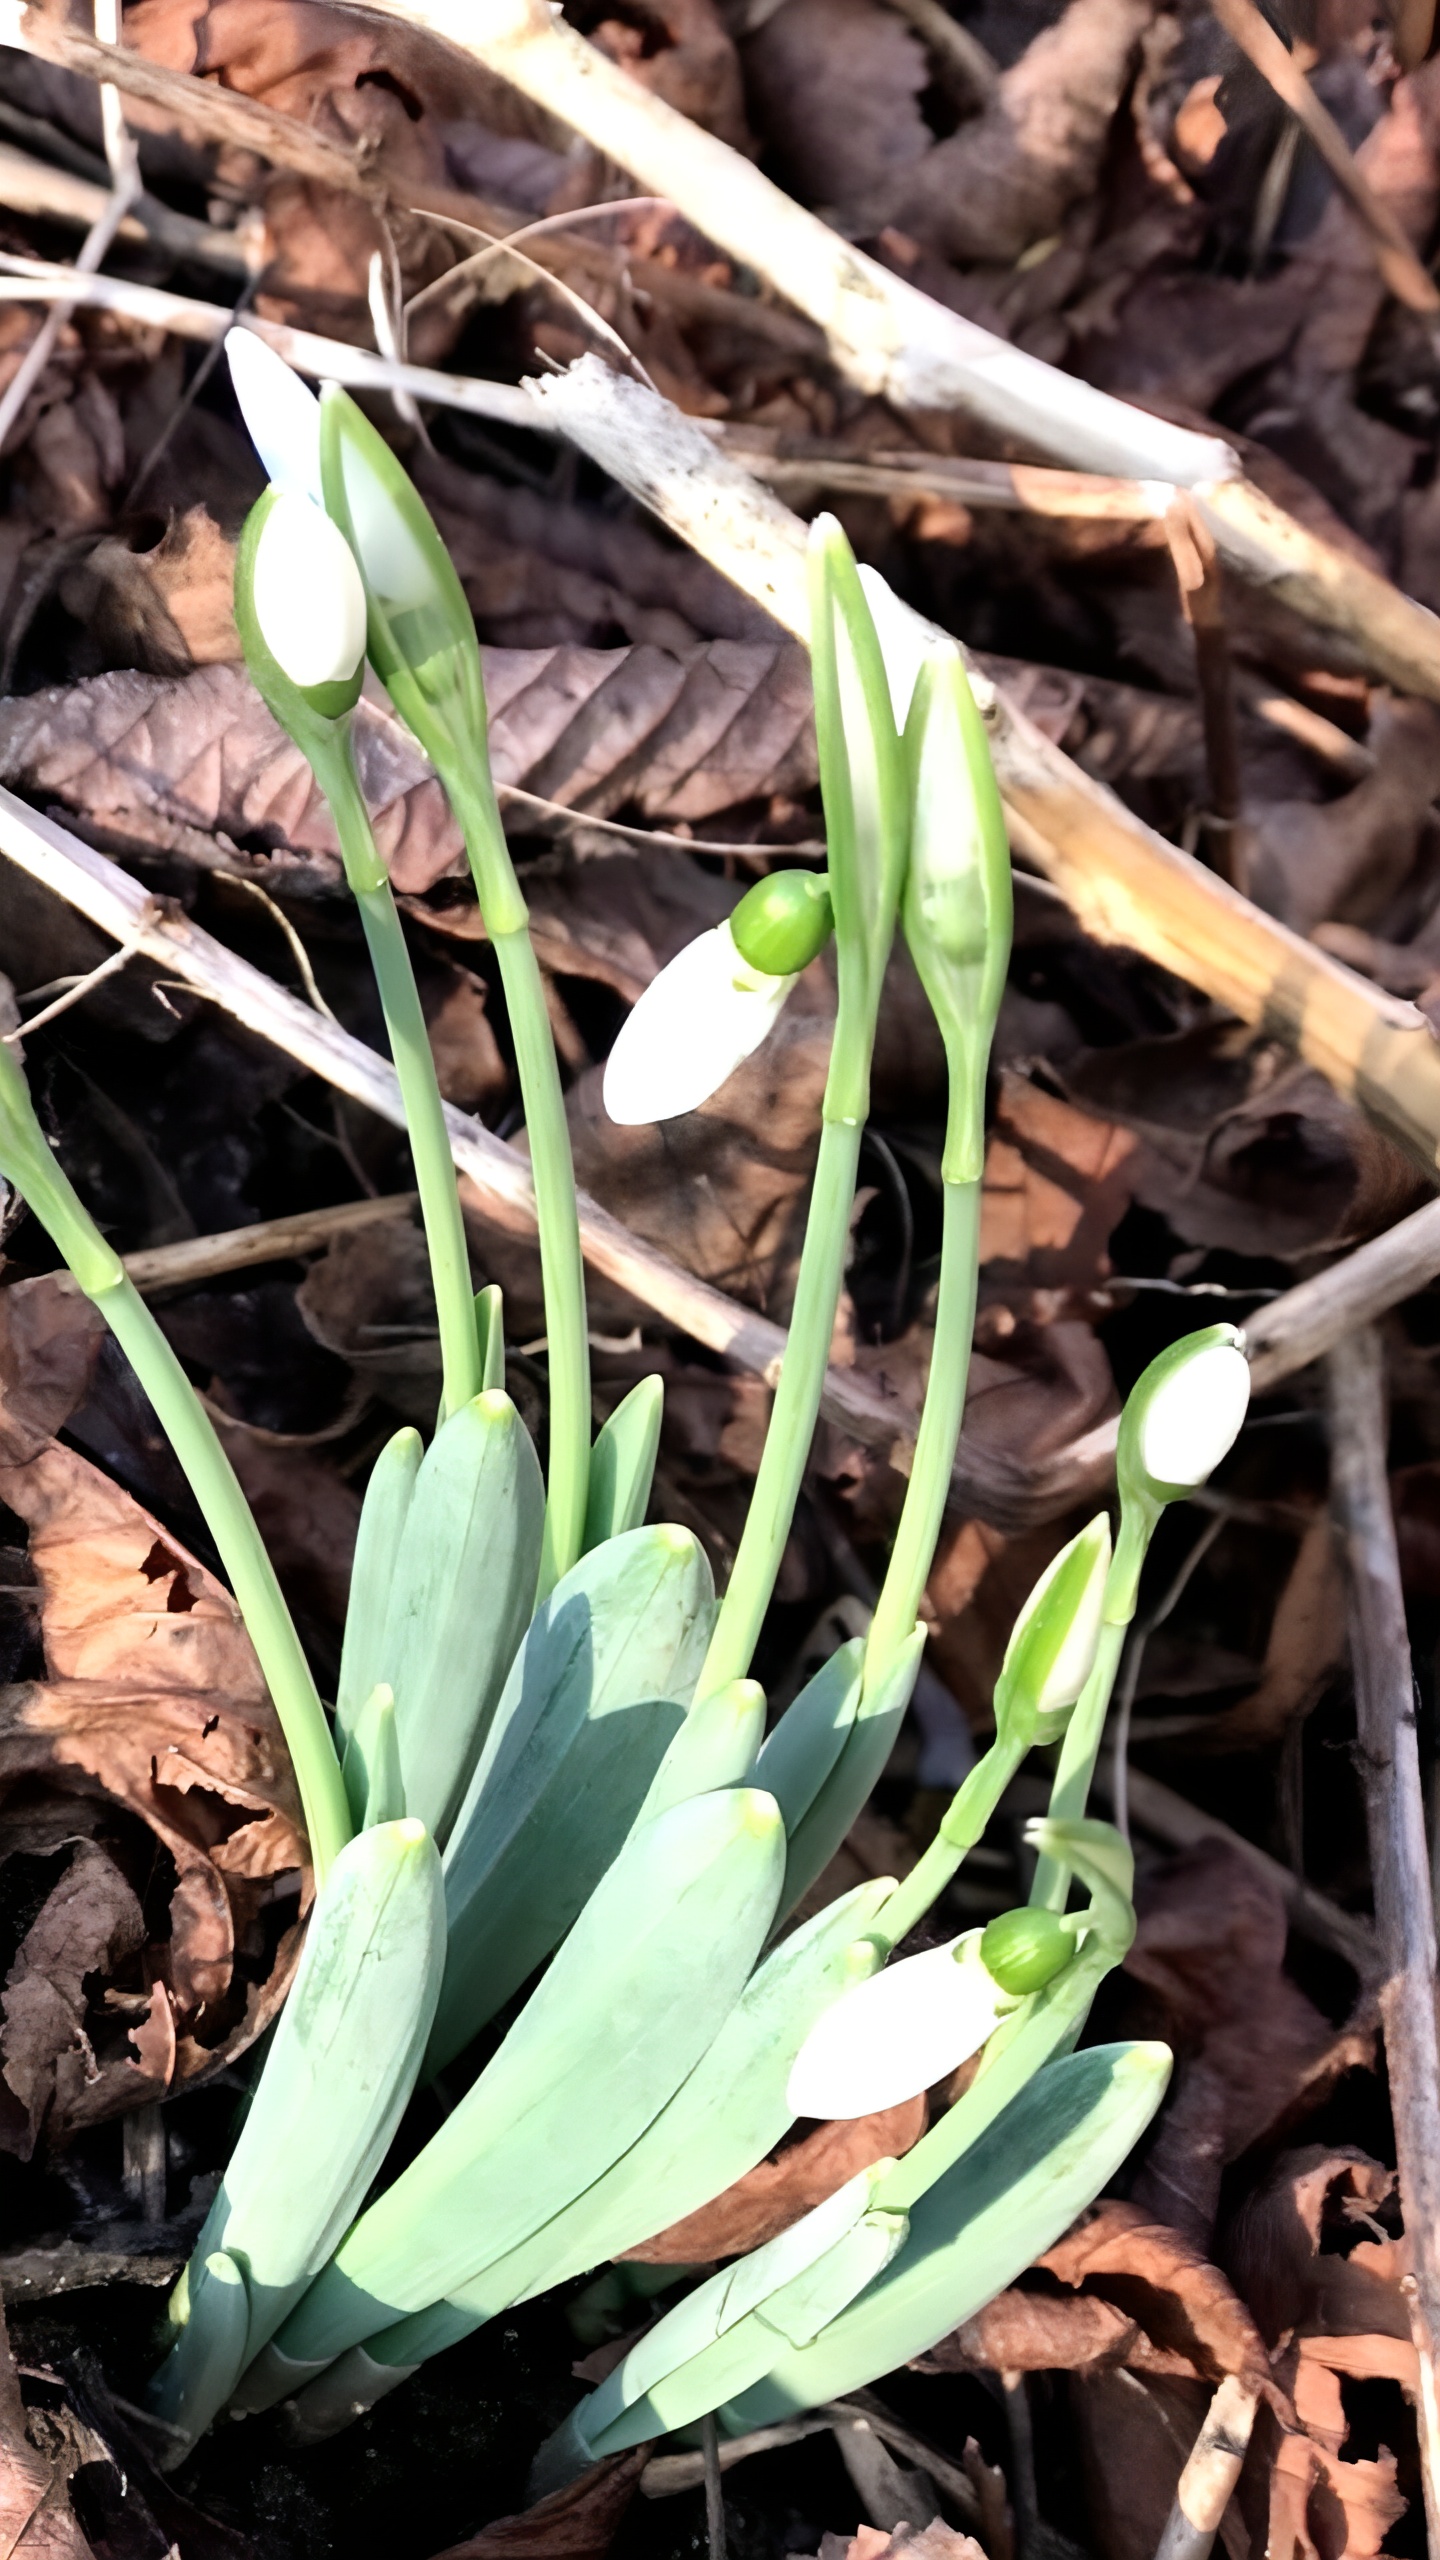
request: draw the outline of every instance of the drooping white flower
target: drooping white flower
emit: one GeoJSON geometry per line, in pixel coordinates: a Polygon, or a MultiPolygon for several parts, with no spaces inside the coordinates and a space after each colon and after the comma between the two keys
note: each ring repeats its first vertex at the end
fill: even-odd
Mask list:
{"type": "Polygon", "coordinates": [[[1211,1341],[1159,1380],[1140,1419],[1139,1454],[1143,1469],[1160,1485],[1195,1486],[1204,1481],[1229,1451],[1244,1421],[1250,1393],[1250,1368],[1242,1351],[1234,1342],[1211,1341]]]}
{"type": "Polygon", "coordinates": [[[354,557],[337,527],[309,497],[280,491],[263,524],[254,554],[251,599],[257,624],[268,649],[290,681],[303,688],[352,679],[365,653],[367,603],[354,557]]]}
{"type": "Polygon", "coordinates": [[[606,1065],[602,1094],[609,1118],[620,1125],[644,1126],[689,1112],[708,1099],[765,1039],[795,982],[794,975],[772,976],[749,965],[740,954],[728,923],[723,923],[689,943],[646,988],[620,1031],[606,1065]]]}
{"type": "Polygon", "coordinates": [[[879,2111],[920,2093],[976,2052],[1016,2003],[990,1975],[980,1956],[978,1931],[895,1963],[844,1993],[818,2020],[795,2059],[787,2086],[787,2104],[796,2116],[848,2119],[879,2111]]]}
{"type": "Polygon", "coordinates": [[[323,506],[320,454],[320,412],[318,399],[301,378],[254,329],[236,327],[227,333],[225,347],[234,391],[246,427],[271,483],[286,493],[307,496],[318,507],[323,506]]]}

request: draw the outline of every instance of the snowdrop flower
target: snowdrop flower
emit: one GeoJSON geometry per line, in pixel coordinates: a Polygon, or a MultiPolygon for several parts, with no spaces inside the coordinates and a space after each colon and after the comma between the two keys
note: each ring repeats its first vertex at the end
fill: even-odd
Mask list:
{"type": "Polygon", "coordinates": [[[826,882],[816,874],[775,873],[748,892],[730,920],[693,940],[651,981],[624,1024],[607,1061],[603,1086],[604,1107],[613,1123],[632,1126],[649,1125],[699,1108],[765,1040],[800,972],[828,940],[832,922],[826,882]]]}
{"type": "Polygon", "coordinates": [[[318,399],[284,359],[252,328],[234,328],[226,335],[225,346],[233,387],[244,422],[270,481],[282,491],[307,497],[318,507],[323,507],[320,448],[320,409],[318,399]]]}
{"type": "Polygon", "coordinates": [[[1230,1326],[1216,1326],[1177,1345],[1154,1362],[1131,1402],[1138,1407],[1135,1451],[1141,1470],[1155,1488],[1189,1489],[1202,1483],[1230,1450],[1244,1421],[1250,1393],[1250,1373],[1243,1346],[1243,1336],[1230,1326]]]}
{"type": "Polygon", "coordinates": [[[278,491],[264,516],[251,562],[250,605],[262,640],[284,675],[301,690],[354,680],[366,650],[366,607],[363,585],[349,545],[327,515],[309,497],[278,491]]]}
{"type": "Polygon", "coordinates": [[[897,731],[903,732],[922,665],[934,644],[936,634],[919,613],[901,601],[877,570],[862,562],[857,570],[880,645],[897,731]]]}
{"type": "Polygon", "coordinates": [[[793,2115],[826,2119],[859,2117],[899,2103],[932,2085],[977,2051],[1015,2004],[981,1959],[979,1931],[899,1961],[842,1994],[813,2027],[791,2068],[786,2099],[793,2115]]]}
{"type": "MultiPolygon", "coordinates": [[[[1101,1633],[1106,1581],[1111,1559],[1109,1519],[1102,1513],[1057,1554],[1040,1578],[1017,1619],[1005,1653],[996,1693],[997,1723],[1012,1709],[1023,1704],[1047,1725],[1068,1715],[1079,1699],[1094,1663],[1101,1633]]],[[[1053,1730],[1037,1737],[1053,1740],[1053,1730]]]]}

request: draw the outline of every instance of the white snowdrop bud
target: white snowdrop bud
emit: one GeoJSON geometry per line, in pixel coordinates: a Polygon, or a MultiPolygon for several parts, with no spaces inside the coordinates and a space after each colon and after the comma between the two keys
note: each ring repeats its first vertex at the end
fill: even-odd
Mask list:
{"type": "Polygon", "coordinates": [[[234,328],[226,335],[225,346],[232,382],[243,420],[270,481],[284,492],[310,498],[317,507],[323,505],[320,457],[320,408],[316,396],[279,354],[252,328],[234,328]]]}
{"type": "Polygon", "coordinates": [[[602,1095],[609,1118],[620,1125],[649,1125],[694,1110],[716,1092],[766,1037],[796,980],[794,975],[772,976],[751,966],[741,956],[727,922],[694,939],[651,981],[623,1025],[606,1064],[602,1095]]]}
{"type": "Polygon", "coordinates": [[[1143,1471],[1159,1485],[1197,1486],[1207,1478],[1231,1448],[1244,1421],[1250,1393],[1250,1370],[1243,1352],[1234,1341],[1211,1341],[1159,1379],[1140,1416],[1138,1452],[1143,1471]]]}
{"type": "Polygon", "coordinates": [[[818,2020],[795,2059],[787,2087],[787,2101],[794,2115],[825,2119],[858,2117],[893,2106],[931,2086],[978,2050],[1016,2001],[1000,1987],[981,1960],[979,1931],[895,1963],[844,1993],[818,2020]]]}
{"type": "Polygon", "coordinates": [[[306,497],[281,490],[265,518],[254,553],[250,598],[261,637],[284,674],[303,689],[354,678],[366,646],[366,602],[359,571],[345,539],[323,510],[306,497]]]}

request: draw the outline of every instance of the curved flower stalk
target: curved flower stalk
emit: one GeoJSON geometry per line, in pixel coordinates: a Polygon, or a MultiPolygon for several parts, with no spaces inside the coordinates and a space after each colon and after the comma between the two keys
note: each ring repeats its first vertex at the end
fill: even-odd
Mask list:
{"type": "MultiPolygon", "coordinates": [[[[1120,1532],[1105,1589],[1101,1635],[1092,1672],[1064,1737],[1051,1796],[1051,1811],[1058,1821],[1074,1821],[1084,1814],[1114,1683],[1137,1602],[1140,1573],[1156,1525],[1170,1501],[1185,1499],[1222,1462],[1240,1432],[1249,1405],[1250,1379],[1242,1332],[1223,1322],[1184,1337],[1153,1359],[1132,1390],[1122,1413],[1117,1445],[1117,1475],[1121,1507],[1120,1532]]],[[[1032,1886],[1032,1902],[1062,1909],[1068,1881],[1064,1865],[1042,1855],[1032,1886]]]]}
{"type": "MultiPolygon", "coordinates": [[[[393,702],[433,762],[462,828],[482,911],[501,968],[535,1176],[550,1378],[550,1437],[544,1579],[547,1588],[576,1560],[584,1543],[590,1435],[589,1365],[577,1207],[558,1067],[524,903],[504,839],[489,771],[486,709],[474,623],[452,564],[418,493],[387,445],[347,395],[331,384],[320,402],[254,331],[238,329],[227,337],[232,379],[251,438],[281,492],[326,506],[358,564],[366,602],[367,652],[393,702]]],[[[368,828],[345,737],[328,757],[321,737],[321,788],[337,787],[337,822],[362,854],[368,828]]],[[[444,1334],[445,1294],[437,1287],[444,1334]]]]}

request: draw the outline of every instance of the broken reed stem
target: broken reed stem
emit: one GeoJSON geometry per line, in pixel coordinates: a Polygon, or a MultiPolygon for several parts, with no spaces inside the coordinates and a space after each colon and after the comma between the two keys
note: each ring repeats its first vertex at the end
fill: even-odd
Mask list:
{"type": "Polygon", "coordinates": [[[1182,2470],[1173,2506],[1156,2550],[1155,2560],[1207,2560],[1247,2455],[1260,2395],[1238,2376],[1228,2376],[1219,2384],[1196,2442],[1182,2470]]]}
{"type": "MultiPolygon", "coordinates": [[[[400,1127],[398,1084],[389,1064],[174,911],[155,903],[125,871],[63,828],[0,789],[0,852],[115,939],[133,946],[334,1087],[400,1127]]],[[[1261,1393],[1302,1368],[1354,1327],[1414,1294],[1440,1272],[1440,1200],[1426,1205],[1333,1268],[1274,1300],[1249,1325],[1252,1373],[1261,1393]]],[[[582,1196],[581,1231],[587,1261],[669,1324],[773,1385],[785,1332],[682,1269],[582,1196]]],[[[1113,1477],[1117,1425],[1112,1417],[1038,1462],[960,1443],[951,1480],[952,1505],[1002,1528],[1022,1528],[1060,1516],[1078,1501],[1101,1494],[1113,1477]]],[[[535,1225],[533,1188],[526,1160],[472,1119],[447,1109],[453,1159],[474,1190],[479,1213],[511,1233],[530,1235],[535,1225]]],[[[834,1367],[828,1370],[822,1410],[862,1445],[906,1473],[914,1444],[914,1420],[879,1387],[834,1367]]],[[[158,1275],[131,1273],[137,1286],[166,1285],[173,1269],[158,1275]]],[[[384,1204],[354,1204],[354,1220],[380,1214],[384,1204]]],[[[245,1230],[263,1252],[268,1231],[245,1230]]],[[[215,1269],[239,1268],[242,1256],[216,1263],[215,1269]]],[[[228,1252],[232,1239],[199,1242],[228,1252]]]]}
{"type": "MultiPolygon", "coordinates": [[[[1423,1013],[1380,990],[1268,916],[1200,864],[1165,842],[1068,758],[999,689],[972,669],[1006,810],[1027,852],[1061,891],[1084,929],[1095,939],[1141,952],[1271,1035],[1284,1038],[1342,1092],[1355,1098],[1433,1176],[1440,1161],[1440,1045],[1423,1013]]],[[[529,387],[540,413],[803,642],[809,639],[804,527],[779,500],[715,447],[703,430],[654,393],[587,358],[529,387]]],[[[915,615],[919,636],[943,636],[915,615]]]]}
{"type": "Polygon", "coordinates": [[[1206,754],[1209,806],[1202,819],[1202,837],[1209,847],[1213,869],[1232,886],[1243,891],[1248,885],[1248,863],[1241,832],[1241,772],[1232,665],[1225,616],[1221,570],[1214,539],[1190,493],[1177,490],[1166,511],[1165,528],[1184,616],[1192,634],[1206,754]]]}
{"type": "Polygon", "coordinates": [[[1216,18],[1295,117],[1369,233],[1379,270],[1390,292],[1414,311],[1429,314],[1440,312],[1440,293],[1390,207],[1374,193],[1337,123],[1317,95],[1300,64],[1252,0],[1210,0],[1216,18]]]}
{"type": "Polygon", "coordinates": [[[932,300],[807,212],[734,149],[698,127],[598,52],[539,0],[372,0],[377,12],[432,31],[539,103],[650,191],[667,197],[691,223],[823,329],[836,368],[861,390],[907,410],[962,410],[1061,464],[1195,489],[1228,565],[1323,626],[1342,632],[1372,669],[1403,689],[1440,697],[1440,621],[1381,577],[1300,526],[1241,477],[1238,456],[1221,438],[1175,427],[1050,367],[932,300]]]}
{"type": "Polygon", "coordinates": [[[1364,1785],[1377,1934],[1384,1976],[1379,1991],[1404,2225],[1412,2266],[1402,2281],[1419,2365],[1417,2417],[1430,2549],[1440,2552],[1440,2388],[1435,2365],[1440,2349],[1440,2049],[1437,2045],[1435,1923],[1416,1733],[1416,1697],[1388,1480],[1384,1363],[1380,1337],[1372,1326],[1351,1333],[1326,1356],[1332,1511],[1349,1576],[1351,1648],[1360,1766],[1364,1785]]]}
{"type": "MultiPolygon", "coordinates": [[[[246,232],[209,224],[178,213],[141,192],[118,224],[116,237],[124,242],[154,243],[176,257],[212,265],[239,275],[258,271],[261,259],[259,226],[250,226],[246,232]]],[[[109,190],[96,182],[34,158],[9,144],[0,143],[0,205],[22,215],[89,230],[98,222],[109,198],[109,190]]]]}

